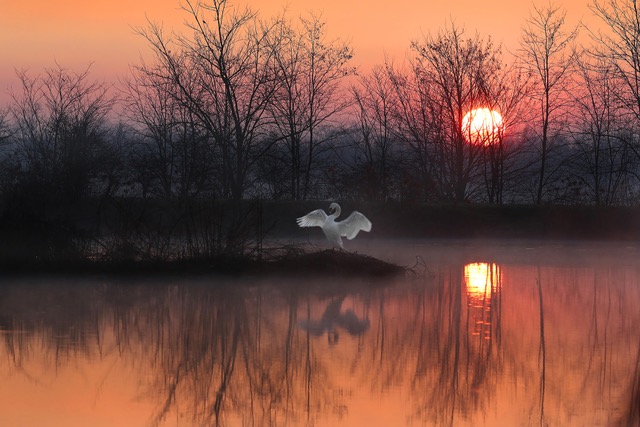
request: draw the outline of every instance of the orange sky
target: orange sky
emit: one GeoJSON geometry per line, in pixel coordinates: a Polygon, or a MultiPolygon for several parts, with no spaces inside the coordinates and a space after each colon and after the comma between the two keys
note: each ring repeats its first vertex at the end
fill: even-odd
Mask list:
{"type": "MultiPolygon", "coordinates": [[[[92,62],[92,76],[115,83],[128,71],[128,64],[135,63],[147,47],[131,27],[145,26],[145,16],[179,30],[186,15],[179,10],[179,0],[0,0],[0,108],[5,104],[7,87],[15,83],[15,69],[26,68],[37,71],[56,62],[64,66],[82,68],[92,62]]],[[[491,35],[494,40],[513,50],[517,45],[521,29],[533,3],[528,1],[500,0],[489,1],[477,0],[402,0],[388,1],[366,0],[238,0],[232,4],[249,6],[260,11],[263,17],[273,16],[288,4],[290,16],[295,17],[308,11],[321,12],[326,22],[331,36],[342,38],[350,42],[355,51],[354,64],[363,68],[383,61],[385,53],[400,60],[404,57],[410,42],[424,33],[437,31],[451,18],[469,31],[477,31],[484,36],[491,35]]],[[[595,22],[587,6],[592,0],[557,0],[557,4],[568,10],[568,24],[576,24],[581,18],[595,22]]],[[[537,1],[543,6],[547,1],[537,1]]]]}

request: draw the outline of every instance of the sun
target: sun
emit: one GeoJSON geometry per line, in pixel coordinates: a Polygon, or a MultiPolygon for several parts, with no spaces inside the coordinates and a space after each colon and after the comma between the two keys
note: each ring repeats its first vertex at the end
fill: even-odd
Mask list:
{"type": "Polygon", "coordinates": [[[503,130],[503,119],[501,114],[497,111],[485,107],[474,109],[465,114],[462,121],[462,127],[463,135],[468,138],[470,142],[483,145],[491,145],[503,130]]]}

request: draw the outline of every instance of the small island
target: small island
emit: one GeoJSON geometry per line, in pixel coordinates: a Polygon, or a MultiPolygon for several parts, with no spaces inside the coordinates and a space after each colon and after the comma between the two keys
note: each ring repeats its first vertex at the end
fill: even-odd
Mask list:
{"type": "MultiPolygon", "coordinates": [[[[38,212],[38,221],[32,221],[34,215],[15,215],[15,206],[0,207],[4,226],[0,230],[0,268],[3,274],[87,274],[155,276],[219,274],[241,276],[281,275],[296,276],[387,277],[405,272],[407,268],[361,253],[354,253],[349,241],[345,242],[345,250],[331,249],[319,229],[304,229],[297,226],[295,219],[314,208],[330,203],[307,201],[273,201],[249,200],[240,202],[200,201],[189,203],[150,202],[136,199],[121,199],[72,205],[38,212]],[[316,237],[321,242],[317,247],[305,242],[316,237]]],[[[588,207],[465,205],[436,205],[413,203],[363,203],[345,202],[346,209],[357,209],[367,214],[373,225],[372,231],[356,238],[379,242],[400,239],[531,239],[634,242],[640,238],[640,209],[633,207],[588,207]]]]}

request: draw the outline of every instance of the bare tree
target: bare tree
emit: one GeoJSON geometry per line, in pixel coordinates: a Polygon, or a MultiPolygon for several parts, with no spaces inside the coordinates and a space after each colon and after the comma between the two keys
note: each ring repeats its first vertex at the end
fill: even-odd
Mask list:
{"type": "Polygon", "coordinates": [[[622,201],[627,181],[633,168],[632,153],[627,142],[625,124],[628,120],[628,112],[617,94],[618,83],[612,63],[597,57],[591,58],[584,56],[578,59],[576,77],[583,90],[575,94],[576,106],[576,124],[572,133],[578,152],[572,162],[577,163],[576,171],[582,178],[592,202],[598,205],[609,205],[622,201]]]}
{"type": "Polygon", "coordinates": [[[396,92],[392,81],[384,66],[375,66],[368,75],[361,76],[357,85],[352,86],[351,90],[355,101],[356,130],[355,135],[356,156],[352,169],[365,179],[364,190],[371,200],[385,201],[392,195],[393,183],[397,178],[397,159],[399,155],[398,140],[395,115],[398,108],[396,92]]]}
{"type": "Polygon", "coordinates": [[[352,56],[351,48],[340,40],[328,40],[324,21],[312,14],[309,18],[301,18],[299,27],[283,19],[278,21],[271,39],[274,55],[276,71],[280,83],[269,104],[269,109],[272,115],[276,134],[276,140],[282,141],[286,148],[286,164],[282,166],[288,170],[288,179],[290,183],[290,196],[294,199],[305,199],[309,196],[313,170],[317,166],[318,158],[332,133],[326,130],[349,104],[349,97],[344,93],[342,81],[355,71],[348,64],[352,56]]]}
{"type": "Polygon", "coordinates": [[[524,69],[535,77],[538,86],[532,93],[538,104],[538,114],[537,135],[540,145],[540,164],[538,174],[535,200],[538,204],[542,202],[546,183],[549,178],[547,168],[554,121],[558,120],[565,106],[567,85],[569,81],[570,69],[574,53],[568,49],[577,36],[578,28],[566,29],[566,12],[550,3],[547,7],[539,8],[535,6],[524,28],[519,51],[519,59],[524,69]]]}
{"type": "Polygon", "coordinates": [[[619,88],[623,89],[620,99],[631,112],[640,120],[640,13],[636,0],[608,0],[600,2],[596,0],[591,6],[595,14],[601,18],[610,29],[609,33],[599,33],[593,35],[600,48],[596,54],[612,64],[621,84],[619,88]]]}
{"type": "Polygon", "coordinates": [[[214,162],[206,131],[199,123],[197,118],[190,109],[181,107],[173,95],[179,88],[170,86],[173,83],[148,72],[144,67],[135,68],[131,79],[125,84],[125,100],[128,114],[138,134],[138,143],[131,154],[134,169],[138,176],[137,181],[142,185],[145,195],[149,189],[153,195],[169,196],[176,195],[182,197],[195,196],[210,188],[212,183],[211,166],[214,162]]]}
{"type": "Polygon", "coordinates": [[[494,203],[503,204],[506,184],[506,180],[517,181],[518,176],[522,173],[515,161],[517,156],[522,154],[522,129],[529,116],[528,112],[530,105],[528,98],[530,87],[530,78],[516,67],[510,67],[501,70],[488,77],[486,86],[487,96],[487,106],[490,110],[499,112],[501,116],[501,122],[492,134],[488,136],[482,145],[483,153],[484,181],[488,203],[494,203]]]}
{"type": "Polygon", "coordinates": [[[179,35],[173,42],[165,36],[160,26],[151,23],[148,29],[139,31],[150,44],[156,56],[157,64],[152,67],[145,67],[145,71],[163,78],[176,101],[196,117],[211,139],[220,162],[216,167],[221,187],[220,193],[224,198],[241,199],[248,184],[252,167],[263,152],[270,147],[262,144],[266,141],[265,128],[267,121],[266,108],[278,85],[273,66],[273,51],[270,46],[269,30],[250,9],[239,10],[232,8],[227,0],[214,0],[210,3],[186,1],[183,8],[189,16],[188,29],[192,32],[191,36],[179,35]]]}
{"type": "Polygon", "coordinates": [[[466,37],[463,30],[452,23],[450,27],[434,36],[428,35],[421,41],[414,41],[411,46],[416,55],[414,70],[420,87],[424,88],[428,103],[434,106],[427,119],[433,129],[431,133],[436,135],[436,146],[442,160],[439,164],[446,195],[451,200],[461,202],[465,200],[469,183],[477,167],[479,152],[479,147],[469,144],[463,132],[463,118],[467,112],[487,104],[487,85],[490,76],[500,70],[499,49],[495,48],[490,40],[486,41],[477,36],[466,37]]]}
{"type": "Polygon", "coordinates": [[[431,102],[429,85],[423,83],[417,68],[413,65],[408,71],[399,69],[391,63],[387,62],[384,67],[392,86],[397,103],[393,114],[397,123],[395,125],[398,136],[404,146],[403,151],[407,153],[405,165],[400,171],[401,191],[400,195],[402,199],[419,197],[425,200],[441,200],[446,199],[444,178],[440,171],[443,160],[443,151],[438,149],[438,142],[442,140],[442,126],[435,125],[442,115],[442,105],[431,102]]]}
{"type": "Polygon", "coordinates": [[[119,146],[113,142],[118,130],[108,125],[108,118],[115,101],[109,86],[89,79],[89,68],[78,72],[57,65],[35,75],[23,70],[17,72],[19,86],[11,95],[12,99],[9,106],[9,117],[12,123],[12,135],[8,146],[9,156],[3,160],[2,187],[3,207],[1,228],[6,240],[11,241],[17,258],[49,260],[60,259],[78,259],[91,244],[87,237],[92,224],[88,216],[88,199],[98,199],[117,191],[121,169],[119,146]],[[78,221],[81,213],[86,221],[78,221]]]}
{"type": "Polygon", "coordinates": [[[10,107],[10,113],[16,126],[15,139],[22,169],[26,173],[25,178],[33,184],[33,189],[67,201],[75,201],[89,193],[92,180],[104,165],[102,155],[106,153],[108,128],[107,117],[114,103],[114,99],[109,93],[109,87],[89,80],[89,69],[77,73],[59,66],[45,70],[43,74],[33,77],[26,71],[17,72],[22,91],[12,94],[13,101],[10,107]]]}
{"type": "Polygon", "coordinates": [[[595,54],[611,65],[616,82],[615,96],[633,118],[629,131],[627,142],[628,148],[634,152],[637,158],[640,158],[640,147],[637,136],[640,125],[640,11],[636,0],[606,0],[600,1],[594,0],[591,7],[594,12],[608,27],[609,31],[592,34],[598,46],[595,54]]]}
{"type": "Polygon", "coordinates": [[[0,195],[5,195],[8,191],[15,183],[17,172],[19,170],[19,166],[16,161],[12,158],[14,154],[14,148],[12,136],[14,131],[14,127],[10,122],[10,115],[8,110],[0,110],[0,195]]]}
{"type": "Polygon", "coordinates": [[[7,110],[0,110],[0,145],[8,141],[12,133],[11,127],[9,123],[9,114],[7,110]]]}

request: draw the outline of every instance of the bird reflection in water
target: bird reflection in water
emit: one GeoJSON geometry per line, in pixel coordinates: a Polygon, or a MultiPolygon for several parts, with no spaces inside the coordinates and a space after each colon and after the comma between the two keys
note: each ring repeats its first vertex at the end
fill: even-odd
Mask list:
{"type": "Polygon", "coordinates": [[[338,328],[343,329],[352,336],[359,336],[365,333],[370,327],[370,322],[368,318],[360,319],[353,310],[349,309],[343,312],[342,305],[345,298],[344,296],[332,301],[328,304],[319,320],[308,319],[304,320],[299,323],[300,327],[306,330],[313,336],[320,336],[327,331],[329,344],[333,345],[337,344],[339,337],[338,328]]]}
{"type": "Polygon", "coordinates": [[[464,266],[464,279],[471,319],[474,325],[474,329],[472,335],[480,336],[485,339],[491,339],[492,326],[492,306],[495,302],[502,284],[502,272],[500,266],[494,263],[482,263],[471,263],[464,266]]]}

